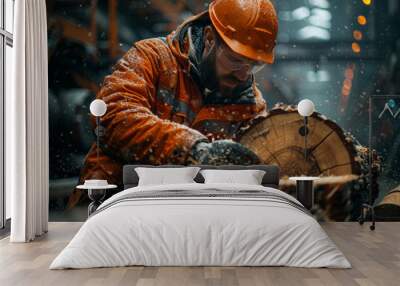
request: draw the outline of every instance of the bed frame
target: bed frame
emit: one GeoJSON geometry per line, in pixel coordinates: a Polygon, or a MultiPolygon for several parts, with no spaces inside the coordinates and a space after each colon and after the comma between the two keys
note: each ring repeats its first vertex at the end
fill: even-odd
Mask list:
{"type": "MultiPolygon", "coordinates": [[[[232,170],[251,169],[262,170],[267,171],[263,178],[262,183],[263,186],[270,187],[278,189],[279,185],[279,181],[280,171],[279,167],[275,165],[254,165],[250,166],[234,165],[210,166],[212,165],[195,165],[203,169],[209,169],[232,170]]],[[[132,188],[138,185],[139,178],[135,170],[136,167],[165,168],[173,168],[186,167],[182,165],[163,165],[159,166],[147,165],[125,165],[123,168],[123,179],[124,189],[132,188]]],[[[200,173],[196,176],[195,181],[199,183],[203,183],[204,179],[200,173]]]]}

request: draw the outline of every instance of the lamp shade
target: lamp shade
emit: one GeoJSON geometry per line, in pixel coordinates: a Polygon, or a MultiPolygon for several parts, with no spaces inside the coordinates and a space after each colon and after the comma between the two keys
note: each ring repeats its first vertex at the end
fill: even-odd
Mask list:
{"type": "Polygon", "coordinates": [[[103,100],[97,99],[95,99],[95,100],[91,102],[90,107],[90,111],[92,115],[98,117],[102,116],[106,113],[107,109],[107,105],[106,104],[103,100]]]}
{"type": "Polygon", "coordinates": [[[298,112],[301,116],[305,117],[310,116],[314,113],[315,109],[314,103],[311,100],[307,99],[303,99],[305,100],[301,100],[298,105],[298,112]]]}

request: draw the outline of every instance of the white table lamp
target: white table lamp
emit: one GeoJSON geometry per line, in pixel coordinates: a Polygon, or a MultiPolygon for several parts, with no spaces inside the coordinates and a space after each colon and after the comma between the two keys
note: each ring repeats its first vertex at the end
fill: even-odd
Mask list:
{"type": "Polygon", "coordinates": [[[305,144],[304,150],[304,154],[305,160],[308,160],[307,137],[309,131],[308,128],[308,117],[312,115],[315,111],[315,107],[314,103],[310,100],[308,99],[304,99],[299,102],[298,107],[298,113],[302,116],[304,117],[304,125],[300,130],[300,134],[305,137],[304,138],[304,146],[305,144]]]}
{"type": "Polygon", "coordinates": [[[90,111],[93,116],[99,117],[103,116],[106,112],[107,110],[107,106],[105,102],[103,100],[99,99],[95,99],[95,100],[91,102],[90,107],[90,111]]]}
{"type": "Polygon", "coordinates": [[[298,105],[298,112],[301,116],[306,117],[311,116],[315,111],[315,107],[314,103],[311,100],[307,99],[303,99],[305,100],[301,100],[298,105]]]}
{"type": "Polygon", "coordinates": [[[96,117],[96,129],[95,129],[97,148],[97,166],[99,162],[99,154],[100,142],[99,138],[104,135],[104,130],[100,124],[100,117],[104,115],[105,114],[107,110],[107,106],[105,102],[100,99],[96,99],[90,103],[90,111],[92,115],[96,117]]]}

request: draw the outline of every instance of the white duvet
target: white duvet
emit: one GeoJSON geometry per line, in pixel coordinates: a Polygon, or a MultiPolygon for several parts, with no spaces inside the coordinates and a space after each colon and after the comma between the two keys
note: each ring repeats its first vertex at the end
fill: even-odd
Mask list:
{"type": "Polygon", "coordinates": [[[179,190],[204,191],[211,188],[221,191],[244,190],[260,190],[277,195],[298,203],[294,198],[278,190],[261,186],[230,184],[182,184],[175,185],[135,187],[116,194],[101,205],[99,209],[104,209],[87,220],[72,240],[50,265],[50,269],[108,267],[135,265],[156,266],[280,266],[350,268],[350,264],[341,252],[327,235],[313,217],[288,204],[254,198],[237,198],[233,197],[219,198],[212,197],[158,198],[115,202],[122,197],[134,192],[179,190]]]}

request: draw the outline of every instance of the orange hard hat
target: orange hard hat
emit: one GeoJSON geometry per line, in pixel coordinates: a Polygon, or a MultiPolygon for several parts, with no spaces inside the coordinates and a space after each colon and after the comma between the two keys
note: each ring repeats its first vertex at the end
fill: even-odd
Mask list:
{"type": "Polygon", "coordinates": [[[214,27],[220,36],[229,47],[235,52],[243,56],[256,61],[260,61],[271,64],[274,60],[274,48],[276,44],[276,38],[278,30],[278,22],[276,12],[272,3],[268,0],[216,0],[209,4],[209,12],[210,18],[214,27]]]}

